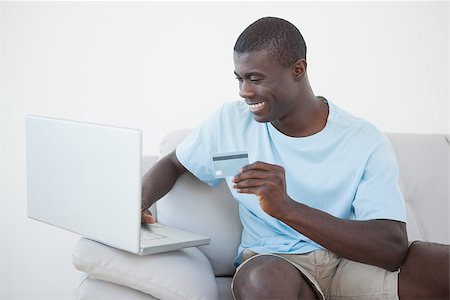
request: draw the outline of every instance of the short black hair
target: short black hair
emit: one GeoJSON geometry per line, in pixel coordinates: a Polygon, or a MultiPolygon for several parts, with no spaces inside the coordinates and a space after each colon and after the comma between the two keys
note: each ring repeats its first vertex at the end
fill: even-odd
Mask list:
{"type": "Polygon", "coordinates": [[[241,54],[257,51],[266,50],[277,62],[286,67],[290,66],[300,59],[306,59],[306,45],[302,35],[296,26],[283,19],[274,17],[266,17],[259,19],[250,25],[241,33],[236,42],[234,47],[234,51],[241,54]]]}

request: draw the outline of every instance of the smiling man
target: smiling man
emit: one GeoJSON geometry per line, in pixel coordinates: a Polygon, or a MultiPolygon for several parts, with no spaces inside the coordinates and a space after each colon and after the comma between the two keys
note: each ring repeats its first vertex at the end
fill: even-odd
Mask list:
{"type": "Polygon", "coordinates": [[[244,167],[238,175],[225,179],[239,206],[241,221],[243,226],[242,239],[235,262],[237,269],[232,286],[234,298],[239,299],[390,299],[405,298],[448,299],[448,272],[449,246],[416,242],[408,247],[404,201],[397,185],[397,163],[388,140],[375,126],[344,111],[330,101],[313,93],[307,74],[306,47],[303,37],[295,26],[283,19],[269,17],[258,20],[245,29],[237,40],[234,49],[235,73],[243,101],[226,103],[188,136],[173,153],[162,159],[144,178],[142,218],[144,222],[154,222],[153,217],[148,212],[148,207],[170,190],[179,176],[187,171],[212,186],[220,185],[221,179],[215,178],[211,162],[212,153],[246,150],[252,163],[244,167]]]}

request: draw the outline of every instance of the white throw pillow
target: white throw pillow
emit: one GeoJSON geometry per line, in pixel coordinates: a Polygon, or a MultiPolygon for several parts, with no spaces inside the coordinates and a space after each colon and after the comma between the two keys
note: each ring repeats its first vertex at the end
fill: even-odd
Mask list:
{"type": "Polygon", "coordinates": [[[218,299],[218,292],[215,278],[210,264],[206,257],[196,248],[192,248],[144,256],[137,255],[111,247],[102,244],[82,237],[75,247],[72,259],[74,266],[79,270],[92,275],[99,279],[125,286],[141,291],[160,299],[218,299]]]}
{"type": "Polygon", "coordinates": [[[134,289],[120,285],[98,279],[84,273],[80,278],[78,283],[75,288],[72,300],[142,300],[159,300],[152,296],[134,289]]]}

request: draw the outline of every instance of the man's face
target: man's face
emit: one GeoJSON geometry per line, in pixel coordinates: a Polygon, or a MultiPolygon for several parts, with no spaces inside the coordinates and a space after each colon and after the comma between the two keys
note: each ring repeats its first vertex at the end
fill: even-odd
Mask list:
{"type": "Polygon", "coordinates": [[[292,111],[295,98],[295,81],[291,67],[284,67],[272,58],[265,50],[241,54],[234,52],[235,75],[239,82],[240,95],[245,101],[249,107],[249,111],[253,114],[255,120],[259,122],[267,122],[280,121],[292,111]]]}

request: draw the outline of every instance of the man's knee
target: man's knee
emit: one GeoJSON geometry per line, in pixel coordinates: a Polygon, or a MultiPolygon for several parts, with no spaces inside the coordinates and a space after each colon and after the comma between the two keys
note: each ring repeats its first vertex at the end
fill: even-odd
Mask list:
{"type": "Polygon", "coordinates": [[[449,269],[450,249],[450,245],[445,245],[418,241],[410,245],[408,254],[401,268],[399,276],[399,294],[401,298],[412,299],[413,295],[416,299],[439,298],[449,299],[449,269]]]}
{"type": "Polygon", "coordinates": [[[315,291],[307,280],[302,275],[298,269],[290,263],[281,258],[270,255],[261,255],[248,260],[240,269],[238,273],[234,276],[233,293],[237,299],[317,299],[315,291]]]}

